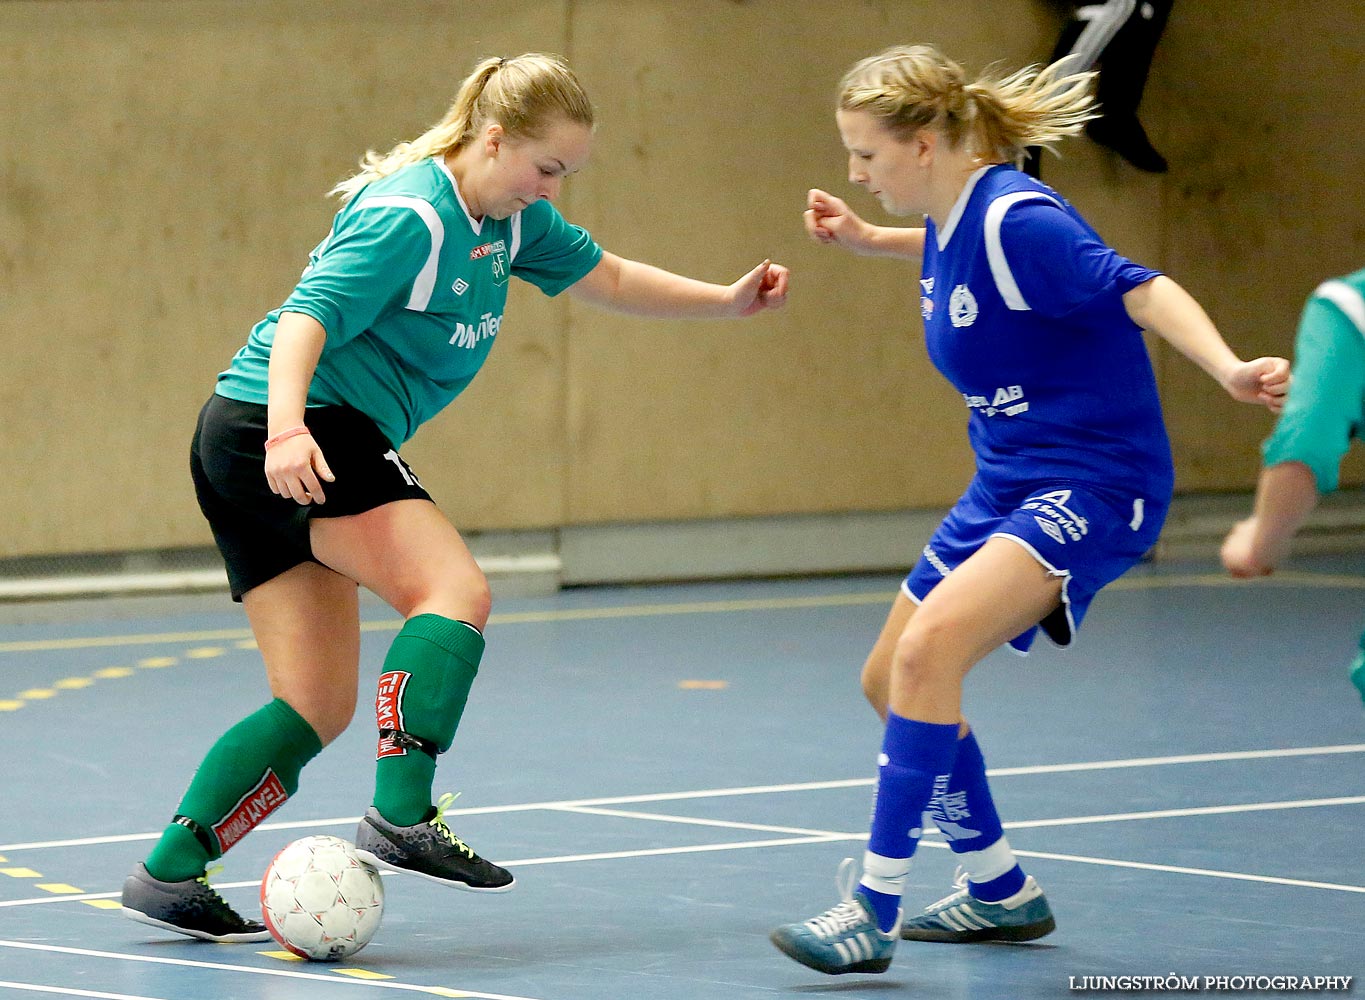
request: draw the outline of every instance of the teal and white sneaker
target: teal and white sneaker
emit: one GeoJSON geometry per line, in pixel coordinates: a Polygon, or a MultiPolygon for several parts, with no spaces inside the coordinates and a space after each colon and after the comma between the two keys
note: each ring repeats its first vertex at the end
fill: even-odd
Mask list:
{"type": "Polygon", "coordinates": [[[954,883],[957,891],[926,908],[924,912],[902,924],[901,937],[910,940],[962,943],[990,941],[1022,942],[1041,938],[1055,929],[1055,920],[1045,896],[1032,876],[1028,876],[1019,892],[1000,902],[984,902],[971,897],[967,889],[967,874],[960,869],[954,883]]]}
{"type": "Polygon", "coordinates": [[[846,859],[839,869],[839,888],[843,901],[824,913],[804,922],[784,925],[771,932],[770,939],[777,948],[796,961],[808,967],[830,975],[853,973],[883,973],[889,968],[899,936],[900,913],[896,925],[888,933],[880,930],[871,907],[863,894],[855,892],[853,886],[853,859],[846,859]]]}

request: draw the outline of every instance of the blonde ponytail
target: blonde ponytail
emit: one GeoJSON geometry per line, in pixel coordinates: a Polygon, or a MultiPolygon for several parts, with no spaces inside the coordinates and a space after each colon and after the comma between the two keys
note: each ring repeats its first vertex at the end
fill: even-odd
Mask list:
{"type": "Polygon", "coordinates": [[[1044,68],[1028,67],[996,80],[989,73],[973,83],[967,83],[961,66],[930,45],[895,46],[857,63],[845,75],[839,86],[839,109],[867,112],[900,139],[907,139],[923,128],[939,129],[953,147],[965,145],[981,159],[990,162],[1014,161],[1029,145],[1050,147],[1065,136],[1077,134],[1086,121],[1098,116],[1090,86],[1096,74],[1068,72],[1065,59],[1044,68]]]}
{"type": "Polygon", "coordinates": [[[965,93],[975,109],[972,147],[984,158],[1001,161],[1014,161],[1029,146],[1051,148],[1063,138],[1079,133],[1086,122],[1099,116],[1090,86],[1096,75],[1092,72],[1075,73],[1067,70],[1065,59],[1044,67],[1028,67],[996,80],[986,77],[964,87],[965,93]]]}
{"type": "Polygon", "coordinates": [[[529,53],[507,59],[493,57],[481,60],[463,82],[444,118],[416,139],[400,143],[383,155],[370,149],[360,161],[360,172],[339,183],[329,193],[347,201],[366,185],[412,163],[461,149],[482,132],[489,122],[497,122],[508,136],[519,138],[536,137],[555,122],[565,120],[593,128],[594,118],[592,105],[575,75],[560,57],[538,53],[529,53]]]}

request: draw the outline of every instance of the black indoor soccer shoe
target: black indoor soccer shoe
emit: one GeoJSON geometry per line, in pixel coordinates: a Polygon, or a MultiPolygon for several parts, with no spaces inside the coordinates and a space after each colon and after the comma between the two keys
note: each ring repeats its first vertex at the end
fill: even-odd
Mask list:
{"type": "Polygon", "coordinates": [[[375,808],[370,807],[358,826],[355,841],[357,852],[361,858],[377,868],[411,874],[464,890],[480,892],[504,892],[512,889],[515,879],[509,871],[480,857],[450,830],[443,818],[445,809],[455,796],[443,795],[430,817],[412,826],[395,826],[383,818],[375,808]]]}
{"type": "Polygon", "coordinates": [[[208,884],[207,875],[179,882],[164,882],[153,877],[141,862],[125,881],[122,892],[122,914],[139,922],[203,940],[224,943],[268,942],[272,936],[263,923],[243,918],[208,884]]]}

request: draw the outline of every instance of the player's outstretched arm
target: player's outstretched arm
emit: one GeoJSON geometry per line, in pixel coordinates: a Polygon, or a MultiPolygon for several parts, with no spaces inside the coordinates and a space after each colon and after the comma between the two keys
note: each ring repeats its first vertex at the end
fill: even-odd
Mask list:
{"type": "Polygon", "coordinates": [[[790,274],[786,267],[766,260],[731,284],[723,285],[701,281],[605,252],[597,266],[567,290],[577,299],[611,311],[661,318],[730,318],[748,316],[760,311],[780,307],[785,302],[790,274]]]}
{"type": "Polygon", "coordinates": [[[1253,516],[1235,524],[1221,547],[1221,557],[1224,567],[1235,577],[1253,577],[1270,574],[1288,555],[1291,539],[1319,501],[1315,477],[1308,465],[1297,461],[1287,461],[1264,468],[1259,478],[1253,516]]]}
{"type": "Polygon", "coordinates": [[[922,259],[925,237],[925,228],[884,227],[869,223],[856,214],[843,200],[819,189],[812,189],[808,192],[807,207],[803,216],[806,231],[816,242],[827,245],[838,245],[859,255],[893,257],[916,261],[922,259]]]}
{"type": "Polygon", "coordinates": [[[1290,363],[1284,358],[1264,357],[1244,362],[1233,353],[1201,306],[1177,283],[1163,274],[1130,290],[1122,297],[1128,314],[1138,325],[1159,335],[1220,383],[1233,398],[1243,402],[1260,403],[1278,414],[1283,408],[1290,381],[1290,363]]]}

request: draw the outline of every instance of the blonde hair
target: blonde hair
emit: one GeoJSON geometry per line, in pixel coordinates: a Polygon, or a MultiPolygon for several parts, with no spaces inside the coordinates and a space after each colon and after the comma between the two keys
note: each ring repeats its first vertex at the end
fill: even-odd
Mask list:
{"type": "Polygon", "coordinates": [[[410,164],[461,149],[482,132],[490,122],[497,122],[509,137],[535,138],[556,121],[565,120],[592,128],[595,120],[592,105],[576,76],[560,57],[538,53],[528,53],[510,58],[487,58],[479,62],[462,84],[451,106],[441,121],[414,140],[400,143],[384,154],[369,150],[360,161],[360,172],[337,184],[329,193],[347,201],[369,183],[410,164]]]}
{"type": "Polygon", "coordinates": [[[963,68],[931,45],[901,45],[859,61],[844,76],[839,86],[838,109],[867,112],[900,140],[908,139],[924,127],[940,130],[952,147],[965,146],[985,161],[1014,162],[1030,145],[1050,148],[1062,138],[1078,133],[1085,122],[1099,116],[1091,88],[1094,72],[1069,72],[1065,58],[1046,67],[1030,66],[999,78],[988,73],[973,83],[966,83],[963,68]]]}

